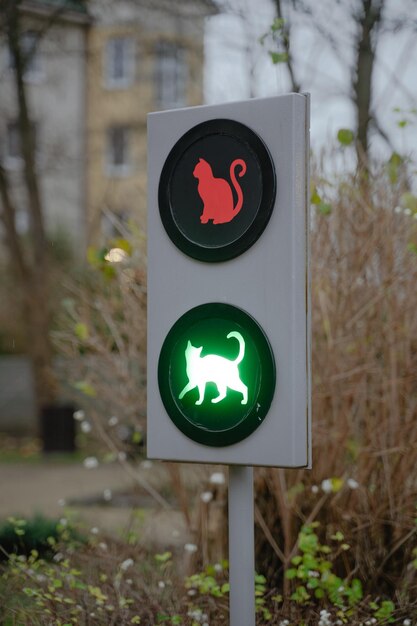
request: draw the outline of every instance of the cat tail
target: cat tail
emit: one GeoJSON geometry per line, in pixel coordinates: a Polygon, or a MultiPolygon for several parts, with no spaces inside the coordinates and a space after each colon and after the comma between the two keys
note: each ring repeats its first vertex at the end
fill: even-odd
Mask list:
{"type": "Polygon", "coordinates": [[[239,332],[235,331],[231,331],[227,336],[227,338],[229,338],[233,337],[237,339],[239,343],[239,351],[238,355],[234,361],[237,364],[241,362],[243,360],[245,352],[245,344],[244,340],[242,336],[239,332]]]}
{"type": "Polygon", "coordinates": [[[237,203],[233,210],[233,214],[235,215],[241,210],[243,203],[243,193],[241,187],[236,178],[235,170],[237,166],[241,166],[241,170],[239,173],[239,177],[242,177],[246,172],[246,163],[241,159],[237,159],[232,162],[230,169],[230,177],[237,194],[237,203]]]}

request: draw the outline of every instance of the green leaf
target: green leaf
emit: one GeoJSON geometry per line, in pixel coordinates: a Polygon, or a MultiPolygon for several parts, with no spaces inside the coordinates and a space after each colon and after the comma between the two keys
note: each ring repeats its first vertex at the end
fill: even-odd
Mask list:
{"type": "Polygon", "coordinates": [[[413,194],[410,192],[405,192],[401,197],[400,202],[403,207],[410,210],[414,213],[417,213],[417,197],[413,194]]]}
{"type": "Polygon", "coordinates": [[[108,253],[108,249],[103,247],[104,248],[97,248],[90,246],[87,250],[87,260],[90,265],[94,267],[98,267],[105,262],[105,258],[108,253]]]}
{"type": "Polygon", "coordinates": [[[267,583],[266,577],[260,574],[256,574],[255,577],[255,583],[263,585],[267,583]]]}
{"type": "Polygon", "coordinates": [[[321,197],[320,196],[317,191],[317,187],[313,187],[311,194],[310,200],[311,204],[318,205],[320,205],[322,201],[321,197]]]}
{"type": "Polygon", "coordinates": [[[76,324],[75,323],[74,331],[78,339],[82,340],[83,341],[87,340],[89,335],[88,328],[86,324],[80,322],[76,324]]]}
{"type": "Polygon", "coordinates": [[[397,124],[399,128],[403,128],[407,126],[409,123],[409,121],[405,119],[398,121],[397,124]]]}
{"type": "Polygon", "coordinates": [[[284,27],[285,22],[284,19],[280,18],[275,18],[271,26],[271,32],[276,32],[280,30],[284,27]]]}
{"type": "Polygon", "coordinates": [[[97,394],[96,391],[92,385],[86,381],[76,381],[78,382],[74,383],[73,387],[85,395],[89,397],[96,397],[97,394]]]}
{"type": "Polygon", "coordinates": [[[140,444],[143,438],[142,433],[139,431],[135,431],[132,436],[132,443],[136,444],[140,444]]]}
{"type": "Polygon", "coordinates": [[[392,617],[393,613],[395,610],[395,606],[393,602],[388,600],[382,602],[380,607],[378,609],[374,614],[374,617],[382,619],[388,621],[390,624],[394,621],[392,617]]]}
{"type": "Polygon", "coordinates": [[[154,557],[157,562],[161,563],[165,563],[170,560],[172,556],[172,552],[168,551],[165,552],[160,554],[155,554],[155,556],[154,557]]]}
{"type": "Polygon", "coordinates": [[[320,202],[318,207],[319,213],[326,216],[331,214],[332,210],[332,206],[330,204],[322,202],[320,202]]]}
{"type": "Polygon", "coordinates": [[[337,134],[337,138],[341,145],[346,146],[348,146],[352,144],[354,140],[354,134],[352,130],[345,128],[343,128],[339,130],[337,134]]]}
{"type": "Polygon", "coordinates": [[[404,162],[402,157],[397,152],[393,152],[387,164],[388,174],[391,184],[395,184],[398,180],[399,168],[404,162]]]}
{"type": "Polygon", "coordinates": [[[332,487],[332,491],[333,493],[337,493],[343,487],[344,481],[343,479],[335,477],[332,477],[331,480],[332,487]]]}
{"type": "Polygon", "coordinates": [[[289,568],[285,573],[285,577],[288,579],[293,579],[297,577],[298,570],[295,568],[289,568]]]}
{"type": "Polygon", "coordinates": [[[284,52],[279,53],[277,52],[269,51],[269,54],[274,65],[275,64],[284,63],[288,61],[288,54],[284,52]]]}

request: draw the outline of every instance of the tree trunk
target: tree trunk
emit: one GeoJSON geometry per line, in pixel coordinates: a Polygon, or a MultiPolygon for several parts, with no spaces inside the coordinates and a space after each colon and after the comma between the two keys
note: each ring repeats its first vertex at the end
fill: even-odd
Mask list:
{"type": "Polygon", "coordinates": [[[355,73],[352,86],[356,117],[357,133],[356,148],[358,165],[367,173],[368,167],[369,141],[369,129],[371,118],[372,92],[372,80],[374,67],[376,43],[372,40],[376,37],[376,31],[380,22],[383,8],[384,0],[362,0],[363,13],[358,21],[359,30],[356,51],[355,73]]]}
{"type": "Polygon", "coordinates": [[[14,206],[5,171],[0,167],[1,196],[3,207],[2,217],[6,227],[7,240],[12,267],[17,268],[24,301],[24,317],[27,339],[27,350],[32,362],[38,411],[44,406],[52,403],[56,397],[57,386],[52,366],[52,346],[49,335],[50,325],[50,294],[48,260],[48,245],[45,232],[42,202],[36,165],[36,152],[34,128],[30,116],[24,76],[27,60],[23,56],[20,44],[20,24],[19,1],[9,0],[5,3],[4,20],[6,25],[9,48],[14,62],[14,73],[17,103],[17,118],[20,136],[22,157],[24,162],[23,179],[26,191],[30,228],[30,241],[28,259],[24,258],[22,242],[16,230],[14,206]]]}

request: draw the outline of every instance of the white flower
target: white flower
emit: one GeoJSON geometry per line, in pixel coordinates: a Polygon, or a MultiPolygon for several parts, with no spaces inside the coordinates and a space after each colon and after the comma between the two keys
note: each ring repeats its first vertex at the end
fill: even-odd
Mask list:
{"type": "Polygon", "coordinates": [[[66,503],[65,499],[59,499],[58,502],[57,502],[60,507],[64,507],[66,504],[66,503]]]}
{"type": "Polygon", "coordinates": [[[107,550],[107,544],[105,542],[101,542],[97,545],[103,550],[107,550]]]}
{"type": "Polygon", "coordinates": [[[210,477],[210,483],[214,484],[221,485],[225,484],[225,477],[223,473],[221,472],[214,472],[210,477]]]}
{"type": "Polygon", "coordinates": [[[118,424],[119,421],[117,417],[115,416],[111,416],[108,421],[108,425],[111,427],[113,427],[118,424]]]}
{"type": "Polygon", "coordinates": [[[193,610],[188,612],[187,615],[188,616],[192,618],[194,620],[198,622],[200,622],[207,617],[206,615],[202,613],[201,609],[195,609],[193,610]]]}
{"type": "Polygon", "coordinates": [[[221,564],[220,563],[216,563],[214,566],[214,570],[217,572],[222,572],[223,570],[223,568],[221,564]]]}
{"type": "Polygon", "coordinates": [[[127,559],[121,563],[120,568],[123,571],[125,571],[132,566],[133,566],[134,562],[133,559],[129,558],[127,559]]]}
{"type": "Polygon", "coordinates": [[[333,489],[332,485],[332,481],[330,479],[326,479],[322,481],[321,486],[322,491],[327,494],[332,493],[333,489]]]}
{"type": "Polygon", "coordinates": [[[64,557],[62,553],[59,552],[54,555],[53,560],[58,563],[63,560],[64,557]]]}
{"type": "Polygon", "coordinates": [[[106,501],[110,501],[112,498],[112,491],[108,488],[103,491],[103,499],[106,501]]]}
{"type": "Polygon", "coordinates": [[[118,460],[123,462],[124,461],[127,459],[127,455],[124,451],[120,451],[118,454],[118,460]]]}
{"type": "Polygon", "coordinates": [[[405,208],[404,210],[404,214],[408,216],[409,216],[413,213],[412,212],[410,208],[405,208]]]}
{"type": "Polygon", "coordinates": [[[359,483],[354,479],[353,478],[349,478],[347,481],[347,485],[350,489],[354,490],[358,488],[359,487],[359,483]]]}
{"type": "Polygon", "coordinates": [[[321,577],[320,576],[319,572],[318,572],[314,570],[310,570],[308,573],[308,576],[315,578],[321,577]]]}
{"type": "Polygon", "coordinates": [[[131,586],[133,584],[133,580],[129,578],[128,579],[127,578],[125,582],[127,582],[125,583],[131,586]]]}
{"type": "Polygon", "coordinates": [[[197,591],[194,589],[189,589],[191,590],[187,590],[189,591],[187,592],[189,596],[193,596],[196,595],[197,591]]]}
{"type": "Polygon", "coordinates": [[[85,412],[82,410],[78,410],[73,413],[73,418],[78,421],[83,421],[85,417],[85,412]]]}
{"type": "Polygon", "coordinates": [[[153,465],[152,461],[148,460],[144,460],[143,462],[142,460],[141,467],[144,469],[148,469],[152,468],[153,465]]]}
{"type": "Polygon", "coordinates": [[[92,527],[90,530],[91,534],[97,535],[99,533],[99,529],[96,527],[92,527]]]}
{"type": "Polygon", "coordinates": [[[92,428],[91,424],[87,421],[82,421],[81,426],[81,431],[86,434],[91,432],[92,428]]]}
{"type": "Polygon", "coordinates": [[[209,491],[206,491],[200,494],[200,499],[205,503],[209,503],[213,498],[213,493],[209,491]]]}
{"type": "Polygon", "coordinates": [[[280,620],[279,626],[289,626],[289,620],[285,619],[281,621],[280,620]]]}
{"type": "Polygon", "coordinates": [[[401,207],[397,205],[394,209],[394,212],[397,213],[397,214],[402,212],[402,208],[401,207]]]}
{"type": "Polygon", "coordinates": [[[65,518],[61,518],[59,521],[60,525],[64,526],[65,528],[68,524],[68,520],[65,518]]]}
{"type": "Polygon", "coordinates": [[[197,545],[190,543],[186,543],[184,546],[184,550],[190,553],[195,553],[198,549],[197,545]]]}
{"type": "Polygon", "coordinates": [[[166,588],[165,587],[165,582],[163,581],[159,581],[158,583],[158,587],[162,589],[166,588]]]}
{"type": "Polygon", "coordinates": [[[99,464],[97,458],[95,457],[86,457],[83,462],[84,467],[87,469],[93,469],[97,468],[99,464]]]}
{"type": "Polygon", "coordinates": [[[319,487],[317,485],[313,485],[311,488],[311,492],[314,494],[317,494],[319,491],[319,487]]]}
{"type": "Polygon", "coordinates": [[[403,626],[411,626],[411,620],[407,618],[403,620],[403,626]]]}

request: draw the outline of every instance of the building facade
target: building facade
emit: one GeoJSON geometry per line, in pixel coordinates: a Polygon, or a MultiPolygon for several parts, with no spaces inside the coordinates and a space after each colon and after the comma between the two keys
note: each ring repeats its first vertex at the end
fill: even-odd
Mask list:
{"type": "Polygon", "coordinates": [[[134,216],[144,216],[146,203],[146,115],[151,111],[201,104],[203,100],[204,26],[205,17],[215,12],[215,5],[207,0],[178,0],[174,2],[159,0],[123,0],[116,3],[97,2],[90,5],[94,18],[94,24],[88,35],[88,94],[87,99],[88,157],[87,204],[88,237],[90,241],[111,236],[117,229],[117,225],[134,216]]]}

